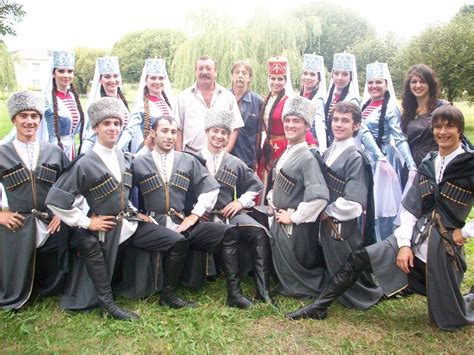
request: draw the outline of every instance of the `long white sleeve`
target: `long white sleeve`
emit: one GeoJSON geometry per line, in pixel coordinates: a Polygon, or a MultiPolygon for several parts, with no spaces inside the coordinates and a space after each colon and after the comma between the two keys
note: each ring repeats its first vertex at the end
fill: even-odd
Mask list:
{"type": "Polygon", "coordinates": [[[351,220],[360,216],[363,212],[363,208],[361,204],[357,202],[353,201],[349,201],[342,197],[338,197],[337,199],[326,208],[325,213],[330,216],[335,218],[340,221],[346,221],[351,220]]]}
{"type": "Polygon", "coordinates": [[[400,216],[400,225],[394,232],[395,237],[396,237],[399,248],[406,246],[411,248],[411,241],[413,233],[414,226],[415,226],[418,219],[412,214],[408,211],[402,206],[400,216]]]}
{"type": "Polygon", "coordinates": [[[292,213],[290,217],[293,223],[296,224],[315,222],[321,212],[327,205],[327,201],[322,199],[316,199],[306,202],[300,202],[296,210],[292,213]]]}
{"type": "Polygon", "coordinates": [[[213,211],[212,210],[217,200],[219,192],[219,188],[218,188],[216,189],[215,189],[205,193],[201,193],[199,196],[196,204],[191,212],[191,213],[201,217],[207,212],[213,211]]]}

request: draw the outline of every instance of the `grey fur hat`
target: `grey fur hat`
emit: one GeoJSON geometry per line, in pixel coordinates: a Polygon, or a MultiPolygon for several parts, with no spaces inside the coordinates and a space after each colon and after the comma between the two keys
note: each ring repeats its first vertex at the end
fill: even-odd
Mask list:
{"type": "Polygon", "coordinates": [[[8,100],[7,103],[8,111],[11,119],[13,119],[17,113],[24,111],[29,110],[35,111],[39,113],[42,118],[44,106],[43,101],[32,92],[28,91],[22,91],[13,94],[8,100]]]}
{"type": "Polygon", "coordinates": [[[227,130],[230,134],[232,131],[232,125],[234,116],[232,111],[227,109],[219,108],[212,108],[207,111],[205,118],[205,130],[215,127],[223,128],[227,130]]]}
{"type": "Polygon", "coordinates": [[[288,98],[285,103],[283,110],[282,117],[284,118],[289,115],[294,115],[303,119],[311,126],[316,114],[317,109],[313,102],[301,96],[293,96],[295,97],[288,98]]]}
{"type": "Polygon", "coordinates": [[[116,98],[108,97],[103,97],[91,104],[88,109],[88,114],[90,122],[91,127],[93,128],[99,124],[99,123],[108,118],[118,118],[122,123],[125,115],[125,107],[122,101],[116,98]]]}

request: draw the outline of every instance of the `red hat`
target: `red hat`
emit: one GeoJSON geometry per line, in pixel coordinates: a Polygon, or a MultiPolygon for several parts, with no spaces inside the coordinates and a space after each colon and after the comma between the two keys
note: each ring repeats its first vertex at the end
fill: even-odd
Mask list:
{"type": "Polygon", "coordinates": [[[269,59],[268,58],[267,66],[268,74],[271,75],[285,75],[287,74],[288,62],[287,58],[283,57],[273,57],[269,59]]]}

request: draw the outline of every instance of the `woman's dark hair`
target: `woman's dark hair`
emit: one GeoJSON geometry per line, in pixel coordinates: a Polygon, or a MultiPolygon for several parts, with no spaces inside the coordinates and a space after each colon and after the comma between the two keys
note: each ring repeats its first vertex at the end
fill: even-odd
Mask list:
{"type": "MultiPolygon", "coordinates": [[[[127,109],[128,111],[129,109],[128,103],[120,87],[118,87],[117,90],[117,94],[118,98],[120,98],[127,109]]],[[[103,85],[101,83],[100,88],[100,96],[103,97],[107,96],[104,89],[103,85]]],[[[100,79],[102,76],[103,75],[100,75],[100,79]]]]}
{"type": "MultiPolygon", "coordinates": [[[[65,149],[60,139],[59,124],[58,103],[56,94],[57,90],[57,86],[55,78],[53,76],[52,81],[52,92],[53,114],[53,125],[56,138],[57,138],[58,144],[62,149],[65,149]]],[[[73,95],[75,100],[77,109],[79,113],[80,134],[79,137],[80,142],[77,155],[79,155],[81,151],[82,145],[82,139],[84,130],[85,116],[80,102],[78,93],[73,83],[71,83],[69,88],[73,95]]],[[[53,71],[53,74],[56,69],[56,67],[53,71]]]]}
{"type": "MultiPolygon", "coordinates": [[[[385,131],[385,118],[387,107],[387,105],[390,99],[390,93],[387,89],[384,94],[383,101],[380,113],[378,125],[378,135],[376,138],[376,142],[380,149],[381,147],[382,149],[383,142],[383,138],[385,131]]],[[[363,112],[369,105],[370,104],[372,100],[370,98],[362,107],[361,111],[363,112]]]]}
{"type": "Polygon", "coordinates": [[[403,132],[406,133],[406,129],[409,122],[415,118],[418,105],[415,95],[411,92],[410,85],[412,77],[416,75],[425,81],[428,86],[428,92],[429,98],[427,104],[427,108],[428,112],[432,112],[437,106],[437,101],[440,95],[440,86],[435,73],[430,67],[424,64],[416,64],[409,69],[406,75],[404,83],[404,88],[402,96],[402,104],[401,127],[403,132]]]}
{"type": "MultiPolygon", "coordinates": [[[[257,160],[258,162],[263,155],[266,166],[270,163],[272,154],[272,148],[270,144],[267,144],[260,148],[261,144],[261,134],[258,134],[256,142],[257,160]]],[[[277,96],[273,104],[269,114],[268,125],[266,132],[267,140],[270,140],[272,128],[272,118],[275,110],[278,104],[286,93],[284,88],[277,96]]],[[[257,132],[261,132],[264,126],[264,119],[265,109],[271,96],[271,91],[265,99],[260,110],[260,114],[258,124],[258,128],[257,132]]]]}
{"type": "MultiPolygon", "coordinates": [[[[144,110],[144,117],[143,121],[144,125],[144,137],[145,139],[148,135],[150,131],[151,127],[151,122],[149,104],[149,97],[150,95],[148,87],[145,85],[143,90],[144,110]]],[[[163,89],[162,94],[163,98],[167,105],[171,108],[171,106],[166,94],[165,93],[163,89]]]]}
{"type": "MultiPolygon", "coordinates": [[[[307,98],[310,100],[312,100],[318,91],[320,86],[321,78],[321,74],[320,72],[316,72],[316,73],[318,77],[318,83],[313,89],[311,92],[311,93],[307,98]]],[[[301,85],[300,96],[304,96],[304,87],[305,86],[301,85]]]]}
{"type": "MultiPolygon", "coordinates": [[[[330,90],[325,106],[325,114],[326,120],[330,120],[330,117],[328,117],[330,106],[332,102],[332,98],[334,93],[335,88],[335,84],[333,83],[330,90]]],[[[350,72],[350,80],[348,84],[343,89],[339,98],[338,102],[343,101],[347,95],[352,81],[352,72],[350,72]]]]}

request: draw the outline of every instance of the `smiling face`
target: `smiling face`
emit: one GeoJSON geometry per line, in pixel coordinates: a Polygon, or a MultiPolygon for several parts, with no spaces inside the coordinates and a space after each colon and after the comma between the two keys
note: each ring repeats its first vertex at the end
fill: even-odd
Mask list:
{"type": "Polygon", "coordinates": [[[276,95],[280,93],[284,88],[286,84],[287,81],[286,76],[282,75],[269,75],[268,80],[269,85],[272,93],[272,95],[276,95]]]}
{"type": "Polygon", "coordinates": [[[331,75],[337,92],[339,92],[343,90],[349,83],[351,79],[351,74],[349,71],[339,70],[334,70],[331,75]]]}
{"type": "Polygon", "coordinates": [[[335,141],[342,141],[354,136],[355,132],[357,132],[360,127],[360,123],[354,123],[351,112],[347,112],[343,113],[338,111],[334,111],[331,126],[335,141]]]}
{"type": "Polygon", "coordinates": [[[70,68],[65,68],[57,69],[56,67],[53,71],[53,76],[56,82],[56,85],[59,91],[66,92],[69,86],[72,82],[74,77],[74,69],[70,68]]]}
{"type": "Polygon", "coordinates": [[[229,134],[229,133],[226,129],[218,127],[213,127],[206,130],[206,133],[208,145],[209,150],[215,152],[220,152],[224,149],[228,142],[229,134]]]}
{"type": "Polygon", "coordinates": [[[116,73],[112,74],[102,74],[100,77],[99,82],[102,86],[107,96],[112,97],[116,97],[118,93],[118,89],[121,85],[121,78],[120,74],[116,73]]]}
{"type": "Polygon", "coordinates": [[[305,141],[306,137],[306,131],[309,127],[305,120],[295,115],[288,115],[283,118],[283,125],[286,138],[289,144],[296,144],[305,141]]]}
{"type": "Polygon", "coordinates": [[[177,137],[177,132],[178,130],[176,121],[171,122],[166,119],[160,119],[156,127],[152,132],[154,136],[155,142],[155,149],[158,153],[163,154],[170,152],[173,148],[175,144],[177,137]]]}
{"type": "Polygon", "coordinates": [[[429,86],[427,82],[421,77],[415,74],[414,73],[410,79],[410,89],[414,96],[418,99],[424,99],[428,97],[429,95],[429,86]]]}
{"type": "Polygon", "coordinates": [[[448,120],[441,117],[436,121],[432,123],[433,136],[435,140],[438,145],[440,154],[444,156],[447,155],[457,149],[461,143],[461,132],[454,122],[449,122],[448,120]]]}
{"type": "Polygon", "coordinates": [[[318,73],[308,70],[303,70],[301,76],[301,80],[303,87],[304,92],[308,92],[313,90],[319,83],[319,78],[318,73]]]}
{"type": "Polygon", "coordinates": [[[93,129],[97,135],[97,139],[99,143],[108,148],[112,149],[114,146],[119,136],[122,127],[122,123],[120,119],[114,117],[110,117],[98,123],[93,129]]]}
{"type": "Polygon", "coordinates": [[[17,131],[16,136],[18,140],[25,143],[34,141],[36,138],[36,133],[39,126],[41,120],[41,116],[38,112],[31,110],[26,110],[18,113],[13,117],[12,122],[17,131]]]}
{"type": "Polygon", "coordinates": [[[381,100],[382,100],[387,89],[387,83],[385,79],[381,78],[374,78],[367,81],[367,89],[372,101],[381,100]]]}
{"type": "Polygon", "coordinates": [[[163,75],[153,74],[151,75],[147,75],[146,78],[146,85],[150,94],[154,96],[159,96],[163,93],[165,81],[167,76],[163,75]]]}

